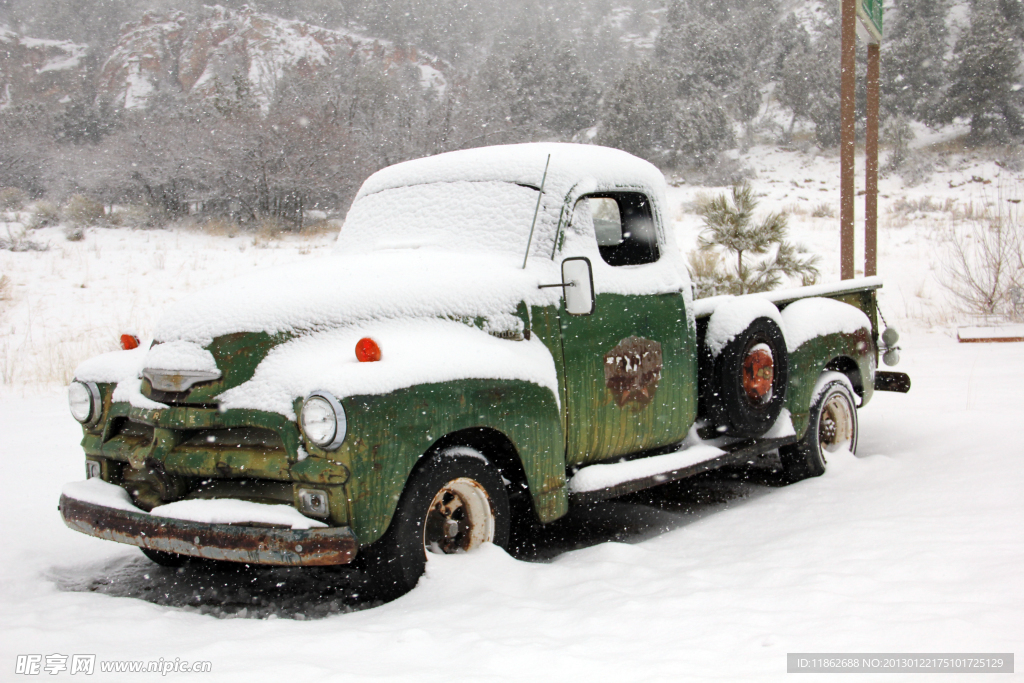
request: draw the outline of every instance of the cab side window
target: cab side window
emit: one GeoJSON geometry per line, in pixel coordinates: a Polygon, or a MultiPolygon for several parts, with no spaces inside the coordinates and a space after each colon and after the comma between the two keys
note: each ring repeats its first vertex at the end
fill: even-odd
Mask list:
{"type": "Polygon", "coordinates": [[[593,223],[599,251],[604,261],[613,266],[637,265],[655,262],[661,257],[650,202],[643,194],[632,192],[620,192],[588,196],[580,199],[576,208],[576,215],[584,219],[588,214],[593,223]]]}

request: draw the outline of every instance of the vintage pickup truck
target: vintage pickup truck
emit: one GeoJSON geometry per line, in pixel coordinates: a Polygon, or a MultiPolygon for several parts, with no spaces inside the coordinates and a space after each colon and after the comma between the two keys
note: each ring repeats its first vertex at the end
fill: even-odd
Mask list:
{"type": "Polygon", "coordinates": [[[588,145],[532,144],[466,150],[398,164],[372,175],[357,193],[330,257],[259,272],[186,297],[165,312],[151,342],[82,363],[69,390],[71,413],[83,425],[87,480],[66,484],[58,507],[67,525],[85,534],[134,545],[159,564],[174,565],[190,557],[273,565],[337,565],[358,561],[394,596],[416,585],[430,552],[453,553],[507,541],[514,516],[545,524],[564,516],[572,504],[610,498],[778,450],[785,476],[794,481],[823,473],[829,452],[857,447],[857,413],[876,389],[906,391],[907,375],[876,371],[880,351],[894,363],[896,334],[877,329],[877,278],[763,294],[693,301],[686,268],[667,219],[664,177],[654,166],[620,151],[588,145]]]}

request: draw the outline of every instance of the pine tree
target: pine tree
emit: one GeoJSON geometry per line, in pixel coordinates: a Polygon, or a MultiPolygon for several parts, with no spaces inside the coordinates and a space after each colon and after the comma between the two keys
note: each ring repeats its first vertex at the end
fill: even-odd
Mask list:
{"type": "MultiPolygon", "coordinates": [[[[781,213],[771,213],[758,223],[751,223],[757,204],[752,188],[745,182],[732,186],[731,199],[724,194],[706,199],[698,208],[698,212],[703,218],[705,227],[698,239],[698,248],[704,252],[718,252],[723,249],[735,258],[735,267],[724,271],[717,278],[730,293],[739,294],[771,290],[780,285],[783,277],[800,277],[804,285],[814,284],[819,273],[816,264],[819,257],[807,254],[804,248],[787,241],[788,229],[786,216],[781,213]],[[768,256],[752,262],[750,256],[768,256]]],[[[716,277],[711,272],[701,272],[703,279],[714,283],[716,277]]],[[[698,264],[700,260],[691,256],[691,264],[698,264]]],[[[710,270],[718,270],[715,264],[710,270]]],[[[705,259],[703,265],[710,263],[705,259]]]]}
{"type": "Polygon", "coordinates": [[[518,126],[539,126],[541,132],[565,137],[594,124],[596,117],[598,93],[570,46],[564,43],[549,47],[528,39],[518,47],[505,67],[510,77],[512,90],[508,93],[512,122],[518,126]]]}
{"type": "MultiPolygon", "coordinates": [[[[798,25],[791,37],[791,44],[779,70],[779,84],[775,92],[780,104],[791,112],[791,119],[786,135],[787,141],[791,138],[797,119],[809,119],[811,98],[813,86],[812,75],[813,65],[811,57],[812,53],[811,37],[803,26],[798,25]]],[[[796,23],[796,17],[791,14],[791,21],[796,23]]]]}
{"type": "Polygon", "coordinates": [[[949,0],[904,0],[895,7],[891,20],[887,16],[887,25],[881,52],[884,63],[881,79],[882,108],[885,116],[912,118],[929,122],[933,121],[945,82],[944,57],[947,47],[946,19],[949,9],[949,0]]]}
{"type": "Polygon", "coordinates": [[[680,92],[674,73],[649,62],[644,62],[627,70],[606,96],[598,143],[619,148],[646,159],[669,167],[686,166],[701,167],[714,160],[720,152],[733,143],[732,129],[719,92],[708,84],[698,82],[680,92]]]}
{"type": "Polygon", "coordinates": [[[672,132],[675,128],[674,85],[667,76],[666,72],[649,62],[643,62],[627,69],[619,80],[606,94],[601,127],[598,138],[600,144],[618,148],[654,162],[664,160],[675,141],[672,132]]]}
{"type": "Polygon", "coordinates": [[[971,25],[956,42],[949,79],[950,84],[939,119],[948,122],[959,117],[970,117],[971,138],[975,141],[991,136],[1020,135],[1024,130],[1024,123],[1014,88],[1018,82],[1017,73],[1020,66],[1020,42],[1013,25],[1001,11],[997,0],[974,0],[971,6],[971,25]]]}
{"type": "Polygon", "coordinates": [[[792,46],[783,61],[780,75],[781,85],[778,91],[779,102],[792,113],[787,139],[791,135],[795,122],[800,119],[811,120],[815,126],[815,140],[822,147],[835,147],[840,141],[840,25],[838,12],[831,2],[822,6],[826,11],[825,16],[815,24],[813,34],[801,28],[796,30],[791,38],[792,46]]]}

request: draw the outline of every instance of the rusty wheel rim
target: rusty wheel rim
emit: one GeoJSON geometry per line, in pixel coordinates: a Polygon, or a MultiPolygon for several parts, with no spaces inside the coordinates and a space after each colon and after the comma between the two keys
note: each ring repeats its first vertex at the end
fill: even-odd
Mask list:
{"type": "Polygon", "coordinates": [[[846,397],[840,393],[836,393],[828,397],[822,408],[819,420],[819,441],[822,452],[833,453],[847,447],[853,438],[854,420],[854,408],[846,397]]]}
{"type": "Polygon", "coordinates": [[[432,500],[424,521],[424,549],[429,552],[449,554],[469,551],[486,542],[493,542],[495,531],[495,522],[489,496],[483,486],[473,479],[462,477],[450,481],[437,492],[432,500]]]}
{"type": "Polygon", "coordinates": [[[759,343],[750,349],[744,359],[742,369],[742,386],[748,400],[754,405],[762,405],[770,401],[772,397],[772,386],[774,378],[774,363],[770,348],[767,344],[759,343]]]}

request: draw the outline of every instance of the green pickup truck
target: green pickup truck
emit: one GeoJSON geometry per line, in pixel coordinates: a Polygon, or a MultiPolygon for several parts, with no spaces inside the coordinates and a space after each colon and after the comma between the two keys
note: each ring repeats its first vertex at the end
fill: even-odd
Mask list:
{"type": "Polygon", "coordinates": [[[465,150],[398,164],[372,175],[358,191],[330,257],[258,272],[185,297],[166,310],[150,342],[82,363],[69,390],[70,411],[83,427],[87,479],[64,486],[59,509],[68,527],[90,535],[137,546],[159,564],[176,565],[191,557],[270,565],[337,565],[358,562],[394,596],[414,587],[431,552],[462,553],[487,542],[506,544],[514,517],[546,524],[566,515],[570,505],[614,497],[778,450],[785,475],[792,481],[823,473],[829,452],[857,447],[857,410],[878,390],[907,391],[907,375],[876,371],[879,354],[894,364],[896,334],[877,330],[876,278],[747,296],[693,300],[687,272],[667,218],[664,176],[653,166],[624,152],[589,145],[529,144],[465,150]]]}

